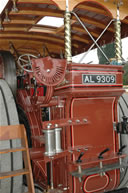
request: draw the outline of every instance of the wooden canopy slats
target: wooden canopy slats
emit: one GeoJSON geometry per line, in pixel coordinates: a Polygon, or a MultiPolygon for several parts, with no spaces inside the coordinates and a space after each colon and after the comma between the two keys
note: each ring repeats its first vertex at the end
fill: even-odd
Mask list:
{"type": "MultiPolygon", "coordinates": [[[[1,43],[1,49],[4,50],[11,50],[9,44],[9,42],[12,42],[16,49],[18,49],[20,47],[26,48],[29,47],[33,48],[34,51],[35,47],[34,49],[35,46],[37,51],[38,50],[39,53],[43,53],[43,46],[44,44],[49,48],[50,46],[50,50],[49,51],[54,53],[56,54],[60,54],[60,50],[64,50],[64,47],[60,45],[57,44],[56,49],[55,51],[55,43],[53,42],[43,41],[43,42],[35,40],[30,40],[23,38],[22,39],[16,38],[8,37],[8,41],[7,38],[2,38],[1,43]],[[20,46],[18,46],[19,44],[20,46]]],[[[29,49],[28,52],[26,50],[25,53],[30,53],[29,49]]],[[[20,48],[18,51],[19,55],[20,53],[20,48]]]]}
{"type": "Polygon", "coordinates": [[[38,35],[28,34],[30,33],[26,34],[25,33],[23,34],[18,32],[18,35],[17,33],[13,33],[7,34],[9,33],[5,34],[6,33],[2,34],[0,32],[0,38],[2,38],[6,37],[6,38],[10,36],[10,37],[14,38],[12,37],[16,37],[20,39],[20,38],[33,39],[37,39],[41,41],[41,40],[44,41],[44,40],[51,41],[55,43],[57,42],[58,43],[62,44],[63,46],[64,42],[64,38],[63,40],[59,38],[59,39],[51,37],[38,35]]]}
{"type": "Polygon", "coordinates": [[[90,42],[87,38],[86,40],[86,35],[84,39],[84,36],[83,38],[77,35],[72,35],[72,38],[80,42],[82,42],[86,44],[89,44],[90,42]]]}
{"type": "MultiPolygon", "coordinates": [[[[65,9],[66,0],[17,0],[16,5],[18,9],[18,12],[13,12],[12,9],[13,4],[11,0],[10,0],[6,7],[8,9],[10,22],[4,21],[5,15],[3,10],[1,17],[2,21],[3,30],[0,31],[0,49],[10,49],[7,45],[11,41],[14,45],[16,49],[24,46],[25,49],[26,45],[25,42],[36,49],[42,53],[42,45],[46,43],[49,52],[55,54],[53,55],[59,56],[61,51],[64,50],[64,25],[60,27],[55,27],[43,25],[37,25],[37,22],[41,19],[46,16],[59,17],[63,18],[65,9]]],[[[113,0],[106,1],[102,0],[69,0],[69,7],[70,11],[74,11],[79,17],[94,38],[97,39],[106,26],[112,18],[116,17],[116,6],[113,2],[113,0]]],[[[72,55],[80,53],[87,50],[91,45],[93,43],[87,32],[83,28],[72,13],[71,21],[72,39],[72,55]]],[[[123,4],[120,8],[120,14],[122,21],[122,37],[128,37],[128,4],[127,0],[123,0],[123,4]]],[[[114,27],[113,22],[107,30],[102,38],[97,42],[101,45],[110,42],[114,40],[114,27]]]]}
{"type": "Polygon", "coordinates": [[[90,7],[89,5],[85,5],[81,4],[77,6],[79,7],[78,8],[82,10],[86,10],[90,12],[96,13],[102,15],[106,15],[109,16],[107,15],[111,16],[112,15],[108,12],[106,10],[94,7],[90,7]]]}
{"type": "Polygon", "coordinates": [[[21,3],[31,3],[38,4],[36,3],[49,4],[55,4],[54,1],[50,0],[35,0],[37,1],[33,0],[19,0],[16,2],[21,3]]]}
{"type": "MultiPolygon", "coordinates": [[[[72,29],[76,31],[81,32],[84,34],[88,34],[87,33],[84,29],[79,26],[74,25],[73,24],[72,29]]],[[[100,35],[99,34],[97,31],[95,33],[94,30],[90,30],[91,35],[96,38],[100,35]]]]}
{"type": "MultiPolygon", "coordinates": [[[[80,20],[87,24],[90,24],[102,29],[103,29],[107,26],[106,25],[103,21],[95,19],[91,20],[93,19],[90,17],[85,16],[87,17],[85,17],[79,14],[79,18],[82,19],[80,20]]],[[[114,32],[114,29],[110,27],[109,26],[108,31],[114,32]]],[[[74,15],[73,17],[72,17],[74,21],[75,19],[74,15]]]]}
{"type": "Polygon", "coordinates": [[[25,24],[34,25],[36,23],[32,20],[24,20],[20,19],[22,20],[12,19],[14,20],[10,20],[10,22],[3,21],[3,24],[11,24],[9,25],[14,24],[25,24]]]}
{"type": "Polygon", "coordinates": [[[9,16],[10,15],[16,15],[14,16],[20,15],[20,16],[24,15],[22,16],[27,15],[38,16],[42,17],[47,16],[62,17],[64,16],[63,13],[61,13],[54,10],[50,10],[53,11],[54,11],[56,12],[50,12],[50,11],[46,9],[47,10],[43,9],[42,11],[27,10],[20,10],[16,13],[14,12],[10,12],[9,16]]]}
{"type": "Polygon", "coordinates": [[[45,27],[45,25],[42,29],[42,27],[38,27],[34,26],[28,30],[31,32],[33,32],[37,33],[35,32],[39,33],[37,32],[41,33],[54,34],[56,34],[56,29],[51,29],[53,28],[50,29],[45,27]]]}
{"type": "Polygon", "coordinates": [[[19,32],[23,32],[27,29],[24,27],[15,27],[5,26],[4,29],[5,33],[6,31],[10,33],[12,30],[12,32],[15,31],[19,32]]]}
{"type": "Polygon", "coordinates": [[[122,22],[126,24],[128,24],[128,18],[127,18],[122,21],[122,22]]]}
{"type": "MultiPolygon", "coordinates": [[[[80,0],[70,0],[69,3],[69,7],[70,11],[71,11],[80,4],[82,4],[82,3],[87,1],[87,3],[90,2],[88,3],[96,2],[97,5],[101,5],[101,6],[103,10],[103,6],[106,10],[108,10],[109,13],[112,14],[112,17],[116,18],[116,10],[117,6],[114,2],[114,0],[110,0],[106,1],[102,0],[94,0],[96,1],[88,0],[84,0],[86,1],[80,0]]],[[[128,14],[128,2],[127,0],[123,0],[123,4],[120,9],[121,10],[120,17],[123,20],[128,14]]],[[[65,10],[65,0],[54,0],[54,2],[58,5],[60,9],[65,10]]]]}

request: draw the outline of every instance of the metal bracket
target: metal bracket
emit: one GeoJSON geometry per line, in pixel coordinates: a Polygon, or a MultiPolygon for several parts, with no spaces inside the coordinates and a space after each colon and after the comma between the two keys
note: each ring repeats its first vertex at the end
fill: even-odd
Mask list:
{"type": "Polygon", "coordinates": [[[124,163],[119,163],[119,162],[117,163],[104,165],[102,168],[97,167],[99,166],[90,168],[82,169],[81,173],[80,173],[77,171],[71,172],[71,175],[77,178],[82,178],[84,176],[89,176],[95,174],[102,174],[109,171],[117,169],[125,168],[128,167],[128,164],[124,163]]]}

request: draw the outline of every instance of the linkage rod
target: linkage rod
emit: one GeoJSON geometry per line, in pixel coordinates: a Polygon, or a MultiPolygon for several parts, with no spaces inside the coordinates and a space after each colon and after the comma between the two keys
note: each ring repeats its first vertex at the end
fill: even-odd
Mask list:
{"type": "Polygon", "coordinates": [[[72,13],[77,19],[81,25],[85,30],[93,41],[99,49],[108,62],[110,63],[110,62],[107,56],[106,55],[97,43],[91,34],[83,23],[77,15],[76,13],[72,12],[72,13]]]}
{"type": "MultiPolygon", "coordinates": [[[[95,41],[97,44],[98,41],[103,35],[108,28],[111,24],[114,20],[115,22],[115,19],[112,19],[105,28],[99,36],[95,41]]],[[[94,43],[93,43],[88,50],[82,57],[79,62],[80,63],[81,63],[83,59],[84,59],[94,46],[96,44],[94,43]]]]}

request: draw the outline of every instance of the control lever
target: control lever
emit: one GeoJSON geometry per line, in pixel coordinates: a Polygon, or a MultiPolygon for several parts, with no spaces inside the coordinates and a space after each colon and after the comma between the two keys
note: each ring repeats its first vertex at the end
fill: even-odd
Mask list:
{"type": "Polygon", "coordinates": [[[122,155],[122,152],[125,147],[126,149],[126,145],[123,145],[119,150],[117,154],[120,155],[122,155]]]}
{"type": "MultiPolygon", "coordinates": [[[[81,152],[77,160],[76,159],[76,163],[81,163],[82,162],[81,158],[83,157],[84,153],[85,152],[81,152]]],[[[82,169],[80,165],[78,165],[78,173],[81,174],[82,173],[82,169]]],[[[82,182],[82,180],[80,176],[79,178],[79,182],[82,182]]]]}
{"type": "MultiPolygon", "coordinates": [[[[98,157],[98,159],[101,159],[99,160],[103,159],[103,154],[110,150],[111,149],[107,148],[101,152],[98,157]]],[[[100,168],[102,171],[103,167],[103,163],[104,162],[100,161],[100,168]]],[[[101,171],[103,172],[100,172],[100,175],[101,177],[105,175],[105,172],[101,171]]]]}
{"type": "Polygon", "coordinates": [[[98,159],[103,159],[103,154],[109,151],[111,149],[107,148],[101,152],[98,157],[98,159]]]}
{"type": "Polygon", "coordinates": [[[76,161],[77,163],[81,163],[82,162],[81,158],[83,157],[84,153],[85,152],[81,152],[77,160],[76,161]]]}

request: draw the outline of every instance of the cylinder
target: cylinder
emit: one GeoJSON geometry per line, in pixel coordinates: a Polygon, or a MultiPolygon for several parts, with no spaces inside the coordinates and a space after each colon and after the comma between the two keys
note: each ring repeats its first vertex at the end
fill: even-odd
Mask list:
{"type": "Polygon", "coordinates": [[[62,128],[55,128],[55,149],[56,153],[58,153],[62,152],[61,143],[61,132],[62,128]]]}
{"type": "Polygon", "coordinates": [[[43,130],[43,131],[45,135],[45,155],[47,156],[51,156],[55,155],[56,151],[55,153],[55,131],[53,130],[43,130]]]}

